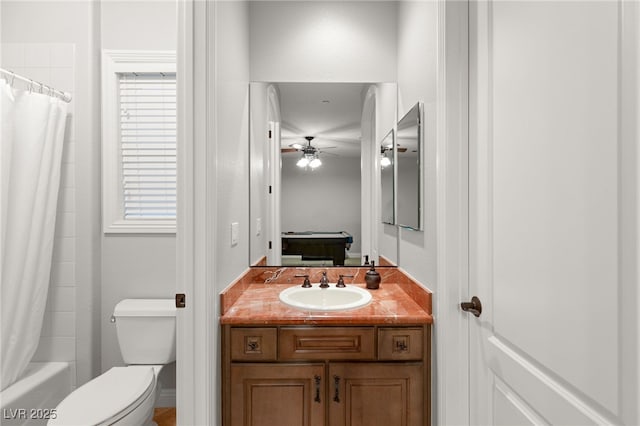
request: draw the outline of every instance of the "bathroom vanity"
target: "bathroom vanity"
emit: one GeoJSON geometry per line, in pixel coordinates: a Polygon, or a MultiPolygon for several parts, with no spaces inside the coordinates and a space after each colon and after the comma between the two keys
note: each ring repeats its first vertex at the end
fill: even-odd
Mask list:
{"type": "MultiPolygon", "coordinates": [[[[221,295],[223,416],[223,424],[229,426],[251,425],[310,426],[364,425],[371,426],[422,426],[430,424],[430,354],[431,294],[395,268],[381,268],[383,279],[380,289],[371,291],[373,298],[367,306],[347,311],[327,312],[299,310],[281,303],[278,296],[281,291],[303,281],[294,275],[309,274],[312,282],[317,282],[323,268],[284,268],[277,272],[275,268],[253,268],[221,295]]],[[[365,268],[329,268],[329,280],[335,284],[339,274],[356,276],[346,282],[363,288],[365,268]]]]}

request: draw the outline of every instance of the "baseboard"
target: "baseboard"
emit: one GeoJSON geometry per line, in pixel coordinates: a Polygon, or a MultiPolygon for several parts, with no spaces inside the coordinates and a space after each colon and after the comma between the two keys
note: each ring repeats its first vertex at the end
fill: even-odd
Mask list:
{"type": "Polygon", "coordinates": [[[156,407],[176,407],[176,389],[161,389],[158,399],[156,403],[156,407]]]}

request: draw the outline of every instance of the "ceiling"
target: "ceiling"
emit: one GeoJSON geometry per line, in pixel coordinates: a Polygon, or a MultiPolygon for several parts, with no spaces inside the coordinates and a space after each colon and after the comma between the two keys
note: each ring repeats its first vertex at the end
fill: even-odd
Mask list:
{"type": "MultiPolygon", "coordinates": [[[[290,148],[291,143],[306,144],[305,136],[315,136],[311,144],[320,150],[320,156],[334,154],[347,157],[360,157],[361,122],[363,99],[363,91],[367,85],[363,83],[278,83],[281,117],[282,148],[290,148]]],[[[300,153],[283,153],[283,155],[294,157],[300,153]]]]}

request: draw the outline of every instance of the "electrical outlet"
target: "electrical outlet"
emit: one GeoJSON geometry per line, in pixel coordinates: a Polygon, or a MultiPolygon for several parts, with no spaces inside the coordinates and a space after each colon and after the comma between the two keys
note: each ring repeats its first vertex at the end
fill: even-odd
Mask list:
{"type": "Polygon", "coordinates": [[[231,224],[231,245],[232,247],[237,245],[238,244],[239,236],[239,224],[238,222],[234,222],[232,223],[231,224]]]}
{"type": "Polygon", "coordinates": [[[261,218],[257,218],[256,221],[256,236],[260,236],[261,234],[262,229],[261,218]]]}

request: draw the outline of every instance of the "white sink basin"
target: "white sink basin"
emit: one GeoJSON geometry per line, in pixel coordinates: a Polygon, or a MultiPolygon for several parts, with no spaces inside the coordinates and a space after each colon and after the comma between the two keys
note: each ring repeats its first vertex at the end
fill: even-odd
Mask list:
{"type": "Polygon", "coordinates": [[[279,297],[282,302],[292,307],[304,310],[323,311],[340,311],[358,308],[366,305],[371,301],[372,297],[368,291],[359,287],[348,285],[343,288],[337,288],[334,284],[330,284],[330,288],[320,288],[319,284],[315,284],[310,288],[304,288],[300,286],[291,287],[284,290],[280,293],[279,297]]]}

